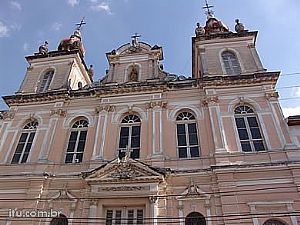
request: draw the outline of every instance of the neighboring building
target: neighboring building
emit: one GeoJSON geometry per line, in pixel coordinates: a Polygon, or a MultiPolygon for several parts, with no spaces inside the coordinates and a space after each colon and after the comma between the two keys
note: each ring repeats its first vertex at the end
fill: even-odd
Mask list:
{"type": "Polygon", "coordinates": [[[287,124],[281,111],[275,86],[280,72],[269,72],[263,67],[255,47],[257,32],[247,31],[241,23],[237,20],[236,32],[232,32],[208,10],[208,16],[205,27],[197,26],[196,36],[192,38],[192,78],[167,73],[162,68],[163,52],[162,47],[141,42],[134,36],[131,43],[126,44],[106,54],[110,68],[102,80],[93,82],[93,70],[84,63],[84,49],[79,28],[69,39],[61,41],[57,51],[48,51],[47,43],[39,48],[39,53],[26,57],[29,64],[24,80],[16,94],[3,97],[10,110],[0,113],[0,224],[50,224],[51,218],[19,218],[20,210],[39,212],[52,209],[62,211],[61,217],[52,220],[51,224],[66,224],[66,216],[70,224],[148,224],[213,225],[234,224],[253,225],[300,225],[300,170],[299,117],[291,118],[287,124]]]}

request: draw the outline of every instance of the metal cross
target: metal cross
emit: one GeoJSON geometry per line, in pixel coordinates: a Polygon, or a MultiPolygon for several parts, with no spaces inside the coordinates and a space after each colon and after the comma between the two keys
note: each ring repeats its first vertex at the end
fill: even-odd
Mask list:
{"type": "Polygon", "coordinates": [[[212,8],[215,6],[209,5],[207,0],[205,0],[206,5],[202,8],[207,10],[206,14],[210,16],[214,13],[213,12],[211,9],[212,8]]]}
{"type": "Polygon", "coordinates": [[[78,30],[80,30],[82,26],[86,24],[86,22],[84,22],[84,16],[81,21],[81,22],[76,24],[78,30]]]}

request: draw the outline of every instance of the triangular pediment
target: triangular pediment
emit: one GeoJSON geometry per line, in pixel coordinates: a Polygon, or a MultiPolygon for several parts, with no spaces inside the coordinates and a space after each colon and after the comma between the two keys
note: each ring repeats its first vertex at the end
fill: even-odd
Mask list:
{"type": "Polygon", "coordinates": [[[110,162],[105,165],[90,172],[84,173],[83,175],[86,181],[90,183],[90,182],[103,183],[119,183],[119,182],[123,183],[130,182],[130,183],[135,182],[158,182],[163,180],[164,178],[163,172],[162,172],[147,165],[138,161],[132,159],[122,160],[117,159],[110,162]]]}

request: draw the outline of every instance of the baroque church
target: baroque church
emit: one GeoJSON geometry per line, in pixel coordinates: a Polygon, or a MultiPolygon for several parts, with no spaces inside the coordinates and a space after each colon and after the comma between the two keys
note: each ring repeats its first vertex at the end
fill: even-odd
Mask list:
{"type": "Polygon", "coordinates": [[[180,76],[166,72],[161,64],[164,58],[162,46],[141,42],[138,35],[132,36],[132,41],[106,53],[109,69],[101,80],[93,81],[93,68],[85,63],[85,51],[79,26],[69,38],[62,40],[57,50],[49,51],[46,43],[40,47],[38,52],[26,57],[28,65],[25,77],[17,93],[2,97],[10,109],[0,113],[0,225],[31,224],[35,225],[64,224],[147,225],[171,224],[178,225],[300,225],[300,116],[284,119],[275,86],[281,72],[269,71],[263,67],[256,48],[258,32],[246,30],[240,21],[236,20],[235,31],[231,31],[208,7],[207,20],[203,27],[198,22],[192,41],[192,77],[180,76]],[[55,219],[46,213],[52,210],[59,211],[55,219]]]}

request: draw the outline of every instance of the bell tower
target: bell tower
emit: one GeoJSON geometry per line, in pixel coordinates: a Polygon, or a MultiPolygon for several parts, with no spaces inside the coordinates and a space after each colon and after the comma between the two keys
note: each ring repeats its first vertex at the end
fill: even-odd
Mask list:
{"type": "Polygon", "coordinates": [[[256,31],[247,31],[244,26],[237,18],[235,28],[235,32],[232,32],[222,21],[215,17],[214,12],[210,9],[214,6],[209,6],[206,0],[206,6],[202,7],[206,10],[207,19],[204,27],[199,24],[198,22],[195,31],[195,35],[192,39],[192,74],[193,78],[220,76],[234,76],[261,72],[265,71],[261,62],[255,46],[258,32],[256,31]]]}
{"type": "Polygon", "coordinates": [[[58,90],[74,90],[82,88],[86,85],[91,84],[92,80],[93,71],[86,66],[84,59],[85,50],[82,42],[81,31],[81,26],[86,23],[82,20],[77,26],[73,34],[68,38],[62,40],[59,44],[57,50],[53,51],[48,51],[48,42],[40,46],[38,51],[39,52],[25,58],[29,64],[25,77],[18,92],[20,94],[25,93],[25,94],[42,93],[58,90]]]}

